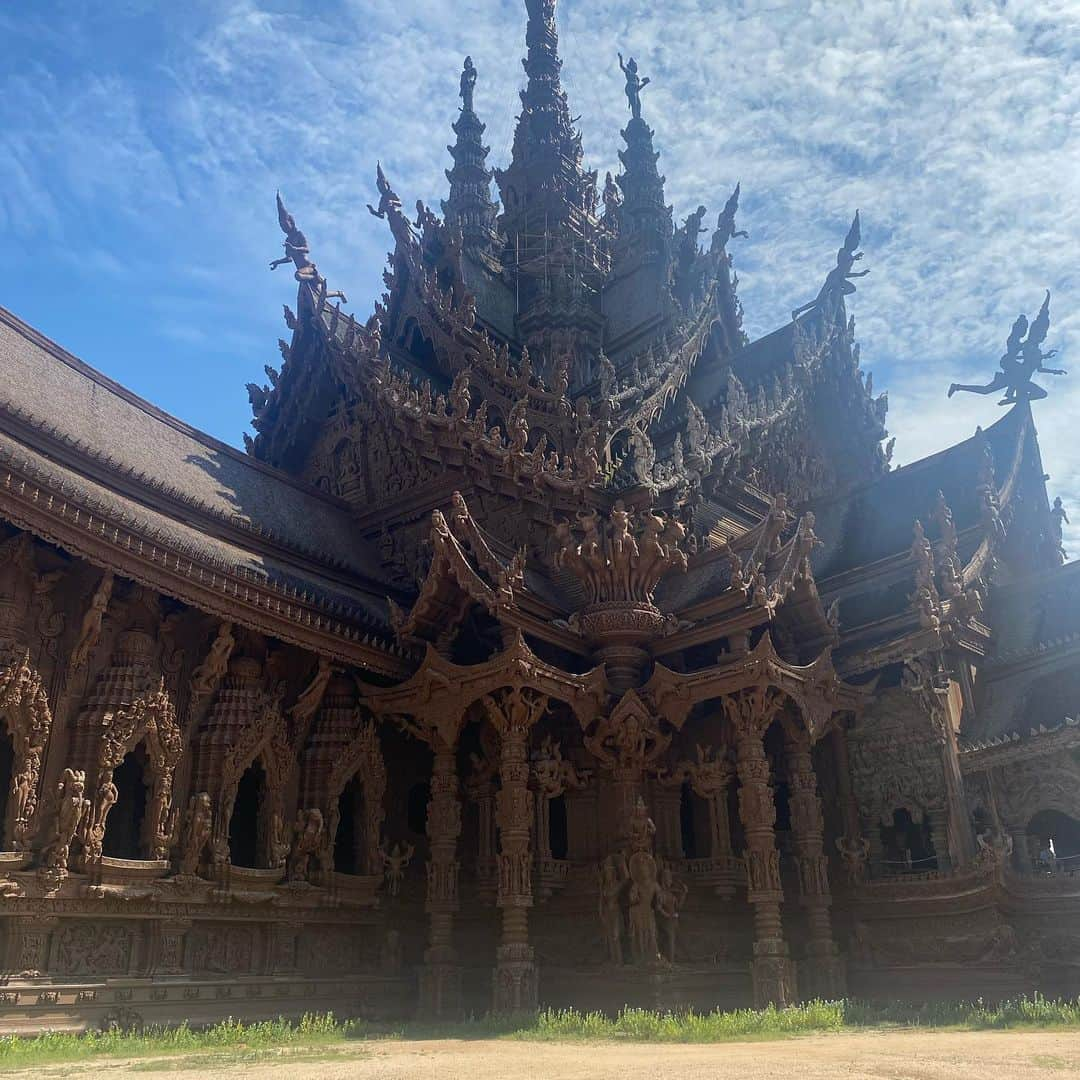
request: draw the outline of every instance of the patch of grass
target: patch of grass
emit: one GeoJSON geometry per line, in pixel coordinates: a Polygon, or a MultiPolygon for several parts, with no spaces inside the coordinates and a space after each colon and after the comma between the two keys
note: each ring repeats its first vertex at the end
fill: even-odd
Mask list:
{"type": "Polygon", "coordinates": [[[307,1014],[295,1023],[282,1019],[246,1024],[230,1018],[205,1029],[193,1029],[185,1023],[177,1027],[152,1026],[138,1031],[89,1031],[77,1034],[47,1031],[31,1038],[0,1037],[0,1069],[36,1066],[57,1062],[102,1057],[140,1057],[228,1050],[245,1051],[268,1050],[291,1046],[311,1047],[339,1042],[356,1036],[363,1023],[355,1021],[340,1022],[329,1014],[307,1014]]]}
{"type": "Polygon", "coordinates": [[[401,1038],[424,1040],[510,1038],[529,1041],[613,1040],[654,1043],[713,1043],[887,1027],[967,1030],[1080,1028],[1080,1000],[1050,1000],[1038,995],[999,1002],[870,1003],[855,1001],[813,1001],[786,1008],[665,1012],[626,1008],[615,1014],[547,1009],[528,1014],[483,1016],[458,1023],[405,1022],[397,1025],[375,1025],[359,1020],[338,1021],[332,1014],[306,1014],[298,1023],[283,1019],[247,1024],[230,1019],[204,1029],[152,1027],[133,1032],[42,1033],[32,1038],[0,1037],[0,1070],[104,1057],[155,1058],[154,1068],[206,1069],[268,1060],[313,1061],[333,1056],[347,1040],[401,1038]]]}

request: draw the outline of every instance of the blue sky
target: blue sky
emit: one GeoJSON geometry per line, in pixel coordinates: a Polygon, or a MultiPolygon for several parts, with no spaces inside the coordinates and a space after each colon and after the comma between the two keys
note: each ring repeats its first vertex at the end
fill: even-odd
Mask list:
{"type": "MultiPolygon", "coordinates": [[[[343,288],[362,317],[378,292],[389,235],[366,211],[379,158],[406,204],[442,197],[461,60],[471,52],[481,75],[476,100],[496,165],[507,161],[522,72],[524,5],[520,0],[369,0],[324,2],[70,2],[0,5],[0,230],[6,254],[0,274],[0,302],[90,363],[196,426],[237,445],[250,416],[243,386],[277,360],[282,304],[294,301],[291,274],[266,268],[280,252],[273,193],[280,186],[332,288],[343,288]]],[[[1074,375],[1045,381],[1053,396],[1035,407],[1051,486],[1074,512],[1070,548],[1080,555],[1080,263],[1080,0],[876,0],[781,3],[764,0],[562,0],[559,9],[565,82],[592,168],[613,169],[626,116],[616,53],[633,54],[652,81],[643,98],[678,217],[704,202],[716,211],[737,179],[743,181],[741,224],[752,236],[734,248],[748,331],[755,337],[781,324],[794,305],[814,296],[856,207],[862,208],[866,277],[853,301],[864,365],[889,394],[897,463],[905,463],[964,437],[1000,415],[994,398],[944,397],[950,380],[990,377],[1016,314],[1036,311],[1045,287],[1053,291],[1050,343],[1074,375]]]]}

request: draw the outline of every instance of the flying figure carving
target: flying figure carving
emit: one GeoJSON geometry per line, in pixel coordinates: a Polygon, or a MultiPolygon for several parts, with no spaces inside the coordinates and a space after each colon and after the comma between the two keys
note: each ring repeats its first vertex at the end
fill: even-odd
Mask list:
{"type": "Polygon", "coordinates": [[[998,405],[1014,404],[1017,400],[1039,400],[1047,397],[1047,391],[1031,381],[1035,374],[1066,375],[1066,370],[1044,367],[1044,361],[1056,355],[1057,349],[1043,353],[1041,348],[1049,328],[1049,308],[1050,294],[1048,290],[1039,312],[1029,326],[1026,315],[1022,314],[1015,320],[1007,340],[1006,349],[999,363],[1001,369],[989,383],[980,385],[952,383],[947,394],[951,398],[957,391],[985,395],[1004,389],[1006,393],[998,405]]]}
{"type": "Polygon", "coordinates": [[[820,307],[831,297],[835,295],[845,296],[853,294],[856,289],[851,279],[866,276],[870,270],[853,271],[854,263],[862,259],[864,253],[856,251],[861,242],[860,214],[857,210],[843,245],[837,252],[837,265],[827,276],[817,297],[791,312],[793,321],[809,310],[820,307]]]}

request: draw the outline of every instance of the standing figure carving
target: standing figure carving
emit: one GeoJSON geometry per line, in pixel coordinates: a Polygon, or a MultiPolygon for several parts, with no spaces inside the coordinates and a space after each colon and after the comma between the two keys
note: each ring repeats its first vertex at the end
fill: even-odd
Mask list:
{"type": "Polygon", "coordinates": [[[474,90],[477,79],[477,72],[470,55],[466,56],[462,73],[460,79],[459,95],[463,102],[462,111],[472,112],[474,108],[474,90]]]}
{"type": "Polygon", "coordinates": [[[408,866],[415,852],[414,846],[407,843],[403,849],[399,843],[395,843],[388,853],[383,848],[379,849],[383,861],[384,871],[388,895],[394,897],[398,896],[408,866]]]}
{"type": "Polygon", "coordinates": [[[608,959],[612,964],[619,965],[623,964],[622,936],[624,927],[622,904],[622,899],[629,876],[625,858],[620,852],[608,856],[601,864],[599,870],[599,913],[608,959]]]}
{"type": "Polygon", "coordinates": [[[70,667],[73,672],[81,668],[87,661],[100,636],[104,618],[111,596],[114,583],[114,575],[112,571],[105,571],[91,599],[89,607],[83,618],[78,639],[71,653],[70,667]]]}
{"type": "Polygon", "coordinates": [[[212,832],[213,816],[211,797],[207,792],[200,792],[190,798],[185,818],[178,864],[178,874],[192,877],[196,874],[212,832]]]}
{"type": "Polygon", "coordinates": [[[316,856],[323,840],[324,830],[324,822],[321,810],[316,808],[298,810],[293,841],[287,864],[287,880],[296,882],[309,880],[312,859],[316,856]]]}
{"type": "Polygon", "coordinates": [[[192,694],[196,697],[211,693],[227,669],[229,660],[236,643],[232,632],[233,624],[229,621],[222,621],[205,661],[196,668],[192,676],[191,685],[192,694]]]}
{"type": "Polygon", "coordinates": [[[681,907],[685,901],[688,891],[686,884],[675,879],[670,867],[665,866],[660,872],[658,889],[656,895],[656,908],[663,924],[667,960],[673,964],[676,960],[676,939],[681,907]]]}
{"type": "Polygon", "coordinates": [[[54,793],[49,828],[42,850],[42,864],[48,870],[64,871],[68,869],[71,845],[76,837],[83,834],[90,811],[90,801],[85,796],[86,775],[84,771],[65,769],[54,793]]]}
{"type": "Polygon", "coordinates": [[[630,881],[629,896],[629,932],[633,961],[639,964],[654,964],[658,958],[657,929],[654,909],[659,886],[655,860],[649,851],[637,850],[632,853],[628,861],[630,881]]]}
{"type": "Polygon", "coordinates": [[[650,78],[640,78],[636,61],[632,56],[625,63],[620,52],[619,57],[619,63],[626,80],[625,91],[633,120],[641,120],[641,102],[640,91],[651,82],[650,78]]]}

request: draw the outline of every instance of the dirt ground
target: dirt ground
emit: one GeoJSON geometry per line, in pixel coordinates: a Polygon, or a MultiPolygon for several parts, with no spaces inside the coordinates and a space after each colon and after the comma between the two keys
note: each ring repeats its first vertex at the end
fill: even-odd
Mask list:
{"type": "Polygon", "coordinates": [[[165,1060],[54,1066],[8,1075],[76,1078],[134,1076],[144,1077],[223,1076],[244,1080],[412,1080],[416,1078],[471,1080],[562,1078],[569,1080],[763,1080],[782,1077],[800,1080],[954,1080],[1020,1080],[1080,1076],[1080,1034],[984,1032],[974,1033],[871,1032],[812,1036],[782,1041],[695,1046],[594,1043],[541,1043],[494,1040],[361,1042],[311,1055],[301,1052],[253,1061],[241,1053],[165,1060]]]}

